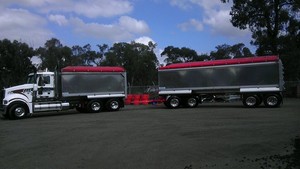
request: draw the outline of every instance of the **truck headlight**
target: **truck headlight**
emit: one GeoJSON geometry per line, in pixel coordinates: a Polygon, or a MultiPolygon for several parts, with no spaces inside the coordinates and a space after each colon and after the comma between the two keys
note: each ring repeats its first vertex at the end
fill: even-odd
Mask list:
{"type": "Polygon", "coordinates": [[[5,105],[9,102],[7,100],[3,100],[3,105],[5,105]]]}

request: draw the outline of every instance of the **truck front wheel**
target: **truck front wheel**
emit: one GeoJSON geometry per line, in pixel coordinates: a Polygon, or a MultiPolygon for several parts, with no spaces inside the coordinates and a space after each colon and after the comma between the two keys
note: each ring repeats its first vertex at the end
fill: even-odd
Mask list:
{"type": "Polygon", "coordinates": [[[175,96],[171,96],[167,101],[167,105],[168,104],[170,108],[179,108],[179,107],[181,103],[181,99],[179,97],[175,96]]]}
{"type": "Polygon", "coordinates": [[[103,103],[99,100],[91,100],[87,105],[88,112],[91,113],[97,113],[101,111],[103,107],[102,104],[103,103]]]}
{"type": "Polygon", "coordinates": [[[120,109],[120,103],[118,99],[111,99],[107,101],[106,106],[107,110],[112,111],[116,111],[120,109]]]}
{"type": "Polygon", "coordinates": [[[23,118],[28,114],[28,110],[26,106],[23,104],[18,103],[16,104],[15,104],[12,106],[11,107],[9,110],[9,118],[12,119],[19,119],[23,118]]]}

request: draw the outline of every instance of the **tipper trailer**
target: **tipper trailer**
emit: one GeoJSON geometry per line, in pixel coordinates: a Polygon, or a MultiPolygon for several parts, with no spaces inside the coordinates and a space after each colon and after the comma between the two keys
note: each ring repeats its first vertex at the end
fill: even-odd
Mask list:
{"type": "Polygon", "coordinates": [[[75,108],[80,112],[99,112],[104,108],[110,111],[115,111],[124,106],[124,99],[127,94],[127,87],[126,72],[124,68],[120,67],[98,67],[76,66],[62,68],[61,72],[38,72],[29,74],[27,84],[7,88],[2,91],[0,101],[1,99],[0,109],[2,112],[3,116],[12,119],[17,119],[32,115],[34,113],[38,112],[67,110],[75,108]]]}
{"type": "Polygon", "coordinates": [[[266,107],[277,107],[281,105],[283,97],[282,93],[284,89],[283,72],[283,66],[278,56],[265,56],[263,57],[254,57],[220,60],[196,62],[182,63],[168,65],[164,67],[160,67],[158,71],[159,87],[159,95],[165,100],[164,103],[168,108],[177,108],[181,106],[191,107],[195,107],[208,97],[217,96],[222,96],[239,95],[243,103],[247,107],[257,107],[263,102],[266,107]]]}

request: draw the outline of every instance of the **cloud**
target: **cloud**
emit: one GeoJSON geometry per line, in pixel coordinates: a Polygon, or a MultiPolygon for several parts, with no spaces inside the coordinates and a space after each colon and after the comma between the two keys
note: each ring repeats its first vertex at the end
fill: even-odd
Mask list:
{"type": "Polygon", "coordinates": [[[143,36],[141,37],[140,37],[134,40],[136,43],[140,43],[146,45],[148,45],[150,41],[151,42],[154,44],[156,43],[153,39],[147,36],[143,36]]]}
{"type": "Polygon", "coordinates": [[[186,22],[179,24],[178,27],[183,31],[194,30],[198,31],[202,31],[203,29],[203,24],[199,21],[195,19],[191,19],[186,22]]]}
{"type": "Polygon", "coordinates": [[[110,17],[122,15],[130,13],[133,9],[133,5],[127,0],[83,0],[79,1],[69,0],[3,0],[5,1],[0,3],[5,6],[14,5],[19,6],[36,8],[36,10],[42,13],[54,13],[58,11],[63,12],[67,12],[72,13],[90,18],[105,17],[110,17]]]}
{"type": "Polygon", "coordinates": [[[88,0],[90,1],[86,1],[74,3],[74,6],[67,9],[65,10],[69,11],[70,10],[78,14],[84,15],[84,16],[92,18],[99,17],[99,16],[104,17],[109,17],[116,16],[129,13],[133,10],[133,6],[132,5],[129,1],[123,0],[88,0]]]}
{"type": "Polygon", "coordinates": [[[119,25],[123,28],[131,32],[137,33],[141,34],[149,32],[149,28],[145,21],[139,20],[137,20],[128,16],[124,16],[120,17],[119,21],[119,25]]]}
{"type": "Polygon", "coordinates": [[[235,27],[233,27],[230,21],[230,19],[229,10],[221,10],[219,11],[212,11],[211,16],[207,16],[207,18],[205,18],[203,22],[207,25],[208,25],[213,29],[211,30],[213,34],[221,35],[225,35],[229,37],[245,36],[250,32],[247,30],[241,30],[235,27]]]}
{"type": "Polygon", "coordinates": [[[28,11],[23,9],[2,9],[0,12],[0,39],[4,39],[5,38],[11,40],[16,40],[27,43],[33,47],[38,47],[43,45],[47,39],[51,38],[54,35],[51,31],[46,28],[45,29],[46,22],[43,18],[28,11]]]}
{"type": "Polygon", "coordinates": [[[209,10],[216,7],[221,9],[222,8],[228,8],[228,5],[221,3],[221,1],[219,0],[170,0],[170,4],[173,6],[176,6],[184,10],[188,10],[195,7],[195,5],[200,7],[206,10],[209,10]]]}
{"type": "Polygon", "coordinates": [[[53,22],[57,23],[59,26],[63,26],[68,24],[68,21],[64,15],[52,15],[48,16],[48,19],[53,22]]]}
{"type": "Polygon", "coordinates": [[[170,0],[170,4],[173,6],[176,6],[180,8],[185,10],[191,8],[192,7],[190,2],[189,1],[191,0],[170,0]]]}
{"type": "Polygon", "coordinates": [[[71,18],[69,21],[74,32],[81,35],[81,36],[90,37],[98,39],[105,39],[115,41],[121,41],[125,40],[132,39],[136,36],[149,32],[149,28],[148,26],[144,21],[135,19],[127,16],[123,16],[121,17],[120,17],[117,23],[109,24],[103,24],[92,22],[94,23],[86,23],[82,20],[79,18],[71,18]]]}
{"type": "Polygon", "coordinates": [[[194,19],[191,19],[185,22],[178,25],[182,31],[189,31],[194,29],[200,31],[202,31],[206,26],[213,34],[233,38],[249,35],[251,31],[247,30],[241,30],[233,26],[230,21],[231,16],[229,15],[231,5],[233,4],[228,3],[223,3],[219,0],[170,0],[170,4],[184,10],[190,10],[193,8],[197,8],[193,10],[197,10],[202,11],[203,17],[198,20],[194,19]]]}

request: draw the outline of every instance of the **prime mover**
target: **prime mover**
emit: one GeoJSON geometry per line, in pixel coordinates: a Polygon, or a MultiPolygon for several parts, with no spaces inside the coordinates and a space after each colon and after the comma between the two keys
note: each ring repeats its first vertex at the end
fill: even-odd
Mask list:
{"type": "Polygon", "coordinates": [[[124,68],[120,67],[100,67],[73,66],[69,67],[65,67],[58,72],[50,72],[46,71],[33,73],[29,74],[28,79],[26,84],[3,89],[1,95],[1,103],[0,108],[4,117],[11,119],[20,119],[38,112],[55,111],[67,110],[75,108],[80,112],[101,112],[104,108],[110,111],[116,111],[123,107],[124,107],[124,99],[127,94],[127,87],[126,72],[124,68]]]}

